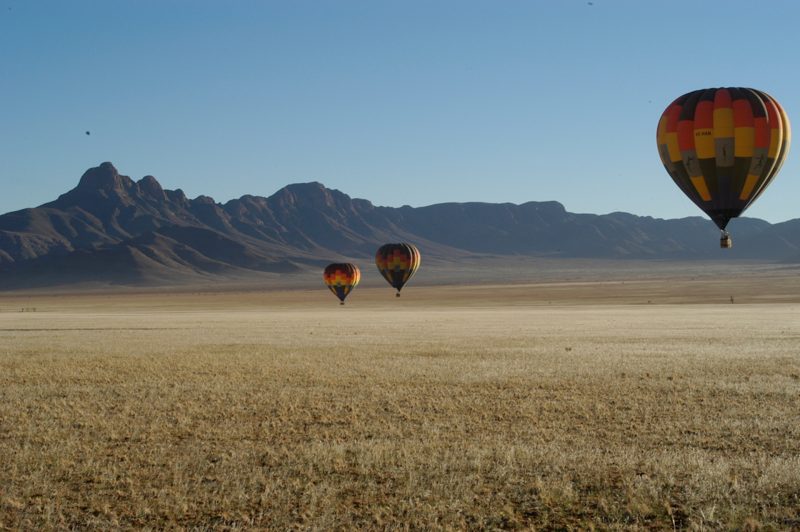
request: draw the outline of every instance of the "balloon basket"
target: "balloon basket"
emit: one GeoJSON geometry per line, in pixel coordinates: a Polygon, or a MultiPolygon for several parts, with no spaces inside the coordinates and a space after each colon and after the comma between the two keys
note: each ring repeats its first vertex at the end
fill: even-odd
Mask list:
{"type": "Polygon", "coordinates": [[[724,249],[728,249],[732,248],[732,240],[730,236],[726,233],[721,236],[720,241],[720,248],[724,249]]]}
{"type": "Polygon", "coordinates": [[[399,291],[396,293],[396,297],[400,297],[400,295],[401,295],[399,291]]]}
{"type": "Polygon", "coordinates": [[[345,305],[344,301],[341,301],[340,304],[341,306],[345,305]]]}

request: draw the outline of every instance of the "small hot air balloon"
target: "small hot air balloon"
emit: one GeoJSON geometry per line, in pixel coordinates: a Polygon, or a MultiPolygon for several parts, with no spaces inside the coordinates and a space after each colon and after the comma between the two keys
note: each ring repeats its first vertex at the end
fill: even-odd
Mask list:
{"type": "Polygon", "coordinates": [[[720,247],[729,248],[732,244],[725,227],[731,219],[739,216],[761,195],[780,169],[788,151],[791,137],[789,120],[781,106],[770,96],[762,91],[746,88],[712,88],[690,92],[675,100],[661,116],[657,130],[657,141],[660,157],[668,173],[683,192],[714,221],[721,231],[720,247]]]}
{"type": "Polygon", "coordinates": [[[349,263],[332,263],[327,266],[324,271],[323,278],[326,285],[339,299],[341,305],[344,305],[344,300],[348,295],[359,283],[361,274],[359,268],[353,264],[349,263]]]}
{"type": "Polygon", "coordinates": [[[420,264],[420,254],[418,249],[414,245],[406,243],[396,243],[392,244],[385,244],[378,249],[375,260],[377,268],[383,277],[388,281],[391,286],[397,290],[396,296],[400,297],[400,291],[417,270],[420,264]]]}

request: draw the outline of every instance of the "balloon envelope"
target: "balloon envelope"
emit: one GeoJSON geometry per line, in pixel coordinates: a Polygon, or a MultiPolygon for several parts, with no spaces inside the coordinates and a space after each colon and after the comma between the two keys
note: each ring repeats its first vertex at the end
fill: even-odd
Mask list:
{"type": "Polygon", "coordinates": [[[694,91],[683,95],[667,107],[660,119],[657,130],[657,144],[662,163],[678,187],[724,231],[730,219],[738,216],[753,203],[766,188],[778,172],[788,151],[791,137],[789,121],[781,106],[770,96],[762,91],[746,88],[712,88],[694,91]]]}
{"type": "Polygon", "coordinates": [[[359,268],[353,264],[349,263],[332,263],[326,267],[323,274],[323,278],[326,285],[337,297],[343,304],[345,299],[349,294],[359,283],[361,274],[359,268]]]}
{"type": "Polygon", "coordinates": [[[381,246],[376,253],[375,261],[378,269],[381,274],[398,293],[419,268],[421,257],[418,249],[413,244],[403,243],[392,243],[381,246]]]}

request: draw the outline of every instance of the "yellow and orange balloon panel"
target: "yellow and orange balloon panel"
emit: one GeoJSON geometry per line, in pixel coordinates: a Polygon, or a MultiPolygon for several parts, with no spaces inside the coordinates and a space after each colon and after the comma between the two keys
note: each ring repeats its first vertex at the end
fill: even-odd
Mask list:
{"type": "Polygon", "coordinates": [[[657,130],[658,150],[664,167],[681,190],[716,223],[722,232],[723,247],[730,247],[730,240],[725,229],[731,219],[739,216],[759,197],[777,174],[788,152],[791,138],[790,125],[786,113],[774,98],[761,91],[748,88],[709,88],[690,92],[678,98],[668,106],[660,118],[657,130]]]}
{"type": "Polygon", "coordinates": [[[396,296],[400,297],[400,291],[419,268],[421,258],[419,250],[413,244],[405,243],[390,243],[380,247],[376,253],[375,261],[378,269],[381,274],[393,288],[397,290],[396,296]]]}
{"type": "Polygon", "coordinates": [[[359,268],[355,265],[350,263],[332,263],[326,267],[323,274],[323,278],[326,285],[337,297],[343,305],[346,298],[354,288],[358,285],[361,275],[359,268]]]}

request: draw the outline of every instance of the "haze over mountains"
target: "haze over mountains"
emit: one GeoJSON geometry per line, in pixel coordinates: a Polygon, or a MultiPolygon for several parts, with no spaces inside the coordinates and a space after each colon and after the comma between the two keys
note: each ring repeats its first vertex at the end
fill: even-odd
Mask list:
{"type": "Polygon", "coordinates": [[[90,281],[132,284],[187,281],[211,278],[235,278],[258,272],[292,273],[348,257],[370,259],[380,243],[409,240],[417,244],[426,260],[453,261],[482,255],[604,259],[665,259],[669,260],[748,259],[763,261],[800,261],[800,219],[774,224],[758,219],[739,218],[731,223],[735,248],[720,251],[716,226],[702,217],[667,220],[616,213],[604,215],[568,213],[561,204],[553,201],[518,204],[449,203],[420,207],[380,207],[316,183],[290,184],[268,198],[247,195],[221,205],[205,195],[189,200],[181,190],[164,190],[152,175],[135,182],[107,162],[86,172],[76,187],[49,204],[0,215],[0,287],[43,286],[90,281]]]}

